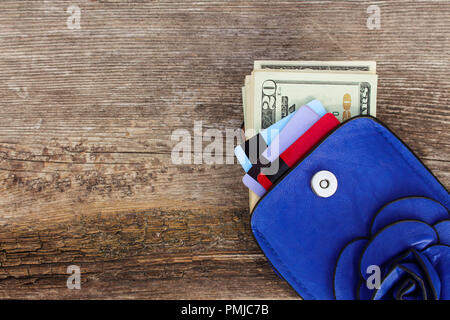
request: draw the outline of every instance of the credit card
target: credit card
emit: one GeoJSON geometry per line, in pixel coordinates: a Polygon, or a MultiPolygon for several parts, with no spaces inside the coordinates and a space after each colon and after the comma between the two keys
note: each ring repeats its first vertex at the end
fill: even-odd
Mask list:
{"type": "Polygon", "coordinates": [[[266,191],[259,183],[248,174],[246,174],[245,176],[244,174],[243,180],[242,180],[245,186],[251,190],[257,195],[260,197],[262,197],[266,191]]]}
{"type": "Polygon", "coordinates": [[[248,172],[252,166],[252,163],[256,164],[261,153],[270,145],[271,141],[284,127],[295,113],[295,112],[275,123],[266,129],[263,130],[240,145],[236,146],[234,150],[235,155],[241,165],[246,172],[248,172]],[[252,158],[249,153],[252,151],[250,146],[256,149],[252,158]]]}
{"type": "Polygon", "coordinates": [[[327,112],[318,100],[314,100],[301,107],[295,112],[279,121],[270,127],[264,130],[259,133],[235,148],[235,154],[245,171],[254,179],[256,179],[262,168],[270,165],[270,160],[261,156],[267,149],[271,148],[272,153],[278,152],[280,142],[283,147],[283,152],[288,146],[283,139],[290,139],[291,143],[308,129],[327,112]],[[290,128],[288,135],[284,133],[282,139],[278,138],[286,128],[290,128]],[[276,145],[274,147],[274,141],[276,141],[276,145]]]}
{"type": "Polygon", "coordinates": [[[257,180],[265,190],[269,190],[278,179],[280,178],[291,168],[321,140],[341,122],[331,113],[327,113],[314,124],[301,136],[295,141],[277,158],[268,167],[262,168],[257,178],[257,180]],[[276,168],[275,172],[271,172],[271,167],[276,168]]]}
{"type": "Polygon", "coordinates": [[[294,115],[279,134],[274,138],[272,142],[262,154],[264,158],[271,162],[275,161],[279,156],[314,124],[323,116],[326,114],[326,110],[318,100],[313,100],[306,105],[301,107],[294,115]]]}

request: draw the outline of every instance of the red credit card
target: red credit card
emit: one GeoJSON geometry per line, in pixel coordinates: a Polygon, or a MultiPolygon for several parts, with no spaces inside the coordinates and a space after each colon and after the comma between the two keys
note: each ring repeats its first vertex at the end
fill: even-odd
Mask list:
{"type": "Polygon", "coordinates": [[[339,120],[331,113],[327,113],[322,117],[279,156],[272,164],[276,164],[278,161],[276,172],[268,174],[270,167],[264,169],[265,173],[262,172],[257,175],[257,180],[266,190],[270,189],[275,182],[290,168],[291,168],[306,154],[321,140],[331,131],[340,124],[339,120]]]}

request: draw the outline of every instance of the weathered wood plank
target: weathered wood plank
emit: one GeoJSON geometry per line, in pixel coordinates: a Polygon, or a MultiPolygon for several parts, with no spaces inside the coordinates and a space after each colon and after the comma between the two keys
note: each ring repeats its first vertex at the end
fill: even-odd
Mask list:
{"type": "Polygon", "coordinates": [[[237,129],[242,121],[240,87],[256,59],[377,60],[379,73],[378,116],[417,153],[446,187],[450,187],[450,74],[450,5],[448,1],[380,1],[382,30],[368,30],[366,25],[368,1],[105,1],[55,1],[8,0],[0,2],[0,291],[1,298],[295,298],[296,294],[271,271],[249,231],[247,192],[240,182],[242,172],[237,165],[224,164],[176,165],[171,162],[171,134],[178,128],[193,133],[194,121],[202,121],[204,129],[237,129]],[[67,290],[65,269],[71,264],[81,265],[83,290],[67,290]],[[81,8],[81,30],[69,30],[66,24],[70,4],[81,8]]]}

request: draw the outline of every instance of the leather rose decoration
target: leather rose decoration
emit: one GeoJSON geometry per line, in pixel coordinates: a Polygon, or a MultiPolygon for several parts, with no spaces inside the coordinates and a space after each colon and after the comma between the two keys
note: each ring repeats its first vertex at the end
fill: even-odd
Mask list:
{"type": "Polygon", "coordinates": [[[450,299],[450,219],[448,209],[438,202],[424,197],[408,197],[396,200],[387,204],[379,210],[372,220],[369,234],[364,238],[352,239],[340,252],[335,268],[333,288],[336,299],[372,299],[377,300],[396,299],[400,300],[445,299],[450,299]],[[379,278],[378,284],[373,276],[378,272],[379,278]]]}

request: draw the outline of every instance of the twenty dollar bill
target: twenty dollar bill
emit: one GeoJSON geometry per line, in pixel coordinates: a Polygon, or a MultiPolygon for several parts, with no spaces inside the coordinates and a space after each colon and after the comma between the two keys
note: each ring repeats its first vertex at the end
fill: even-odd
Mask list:
{"type": "MultiPolygon", "coordinates": [[[[317,98],[323,105],[327,111],[332,113],[341,121],[360,115],[376,115],[377,78],[376,71],[376,63],[372,61],[272,61],[255,61],[253,72],[245,78],[245,83],[242,89],[245,133],[247,139],[293,112],[303,105],[317,98]]],[[[250,190],[250,211],[259,198],[250,190]]]]}
{"type": "Polygon", "coordinates": [[[332,113],[341,121],[357,115],[375,115],[376,107],[377,74],[328,73],[281,72],[274,71],[254,71],[253,76],[254,85],[253,100],[253,129],[257,132],[268,127],[282,118],[294,112],[301,106],[316,98],[321,102],[328,112],[332,113]]]}

